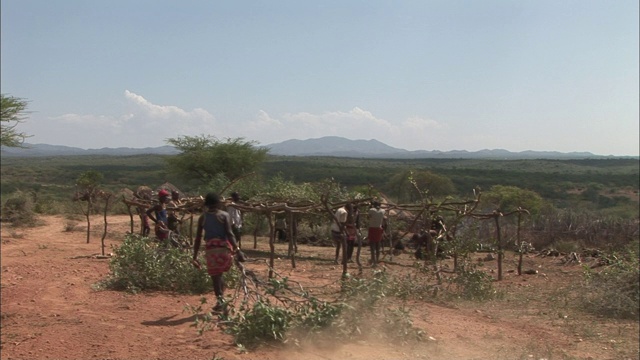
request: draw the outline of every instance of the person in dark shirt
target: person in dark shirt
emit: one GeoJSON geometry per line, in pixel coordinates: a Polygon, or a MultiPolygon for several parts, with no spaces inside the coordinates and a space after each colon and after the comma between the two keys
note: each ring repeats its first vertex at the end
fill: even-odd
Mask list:
{"type": "Polygon", "coordinates": [[[166,243],[169,235],[168,218],[167,206],[166,206],[169,199],[169,192],[163,189],[158,192],[159,203],[153,206],[146,211],[147,216],[155,223],[155,234],[158,240],[163,243],[166,243]]]}
{"type": "Polygon", "coordinates": [[[220,199],[218,195],[214,193],[208,193],[205,198],[204,202],[205,210],[198,220],[194,249],[193,262],[196,267],[200,268],[200,264],[198,260],[198,254],[202,240],[204,237],[207,266],[207,272],[212,277],[214,292],[217,298],[217,303],[213,310],[220,311],[225,308],[223,274],[229,270],[233,263],[233,256],[237,253],[242,260],[244,257],[237,244],[231,225],[231,219],[228,213],[220,209],[220,199]]]}

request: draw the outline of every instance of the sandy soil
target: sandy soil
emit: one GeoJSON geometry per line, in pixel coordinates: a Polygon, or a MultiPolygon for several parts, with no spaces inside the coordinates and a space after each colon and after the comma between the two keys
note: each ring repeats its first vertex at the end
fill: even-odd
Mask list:
{"type": "MultiPolygon", "coordinates": [[[[230,336],[217,329],[199,336],[192,325],[193,315],[183,311],[186,304],[197,304],[201,296],[164,293],[131,294],[113,291],[96,291],[93,286],[109,274],[108,260],[94,257],[100,252],[102,218],[93,218],[91,242],[86,244],[86,227],[80,222],[73,231],[65,231],[68,220],[58,216],[42,217],[43,226],[27,229],[15,229],[3,224],[1,235],[1,359],[311,359],[355,359],[638,359],[638,322],[608,320],[573,311],[565,304],[561,289],[566,285],[580,280],[581,265],[563,266],[557,258],[529,256],[525,259],[525,268],[539,270],[538,274],[519,276],[513,272],[505,272],[505,279],[495,283],[496,288],[505,292],[505,299],[482,303],[457,303],[438,305],[428,302],[411,304],[410,309],[415,324],[427,333],[425,341],[390,344],[377,340],[338,344],[328,347],[285,348],[263,347],[243,354],[233,345],[230,336]]],[[[302,283],[312,284],[320,278],[339,278],[342,270],[331,263],[333,249],[299,245],[300,255],[320,255],[328,261],[298,260],[296,270],[285,257],[286,246],[278,243],[279,259],[275,266],[281,274],[293,276],[302,283]]],[[[107,252],[120,243],[129,226],[129,216],[109,217],[109,233],[106,239],[107,252]]],[[[389,272],[405,270],[414,261],[409,254],[394,257],[394,263],[386,264],[389,272]]],[[[513,254],[507,256],[505,271],[515,270],[513,254]]],[[[484,263],[484,269],[495,275],[495,261],[484,263]]],[[[267,250],[266,239],[260,239],[258,249],[267,250]]],[[[266,269],[255,267],[256,272],[266,277],[266,269]]],[[[245,248],[252,248],[252,242],[245,240],[245,248]]],[[[364,273],[373,271],[365,266],[364,273]]],[[[362,255],[368,257],[368,249],[362,255]]]]}

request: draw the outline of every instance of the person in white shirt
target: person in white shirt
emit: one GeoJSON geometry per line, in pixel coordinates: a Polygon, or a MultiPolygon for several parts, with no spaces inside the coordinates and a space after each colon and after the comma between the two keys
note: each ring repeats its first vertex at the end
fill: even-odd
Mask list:
{"type": "Polygon", "coordinates": [[[342,229],[345,225],[347,220],[348,211],[347,213],[347,204],[337,209],[332,220],[331,228],[331,232],[332,238],[336,246],[336,249],[334,263],[338,265],[338,259],[340,252],[341,246],[343,241],[344,235],[341,229],[342,224],[342,229]],[[336,221],[336,219],[340,224],[340,226],[336,221]]]}
{"type": "Polygon", "coordinates": [[[386,216],[385,211],[381,209],[381,204],[376,200],[371,202],[371,207],[368,212],[369,220],[368,233],[368,237],[371,254],[371,263],[372,267],[376,267],[379,261],[380,255],[381,242],[383,237],[384,228],[386,225],[386,216]]]}
{"type": "Polygon", "coordinates": [[[240,196],[236,191],[231,194],[232,201],[233,200],[231,204],[227,206],[227,211],[229,214],[231,221],[231,227],[238,245],[241,248],[241,241],[243,222],[243,217],[242,213],[235,205],[240,203],[240,196]]]}

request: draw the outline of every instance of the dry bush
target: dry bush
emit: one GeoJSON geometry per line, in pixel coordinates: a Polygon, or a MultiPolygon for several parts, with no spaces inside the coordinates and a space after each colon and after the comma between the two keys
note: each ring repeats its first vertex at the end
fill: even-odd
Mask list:
{"type": "Polygon", "coordinates": [[[64,226],[64,231],[67,232],[73,232],[78,224],[78,222],[71,220],[70,220],[66,222],[64,226]]]}
{"type": "Polygon", "coordinates": [[[604,267],[593,269],[585,266],[585,281],[581,301],[583,308],[589,312],[599,315],[613,318],[638,319],[640,315],[640,269],[637,249],[632,249],[626,254],[620,255],[612,254],[605,257],[614,263],[604,267]]]}
{"type": "Polygon", "coordinates": [[[2,211],[3,221],[7,221],[13,226],[19,227],[28,226],[37,226],[37,217],[35,211],[35,205],[32,196],[29,194],[18,190],[11,194],[2,207],[2,211]]]}

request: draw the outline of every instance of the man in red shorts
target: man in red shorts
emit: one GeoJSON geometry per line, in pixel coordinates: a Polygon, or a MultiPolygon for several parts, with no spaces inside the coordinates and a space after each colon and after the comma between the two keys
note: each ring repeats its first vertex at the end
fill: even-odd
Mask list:
{"type": "Polygon", "coordinates": [[[368,238],[371,254],[371,263],[372,267],[376,267],[379,261],[380,255],[380,250],[385,224],[386,226],[386,220],[385,211],[381,209],[381,204],[377,201],[373,200],[371,204],[371,207],[368,212],[369,221],[368,234],[368,238]]]}

